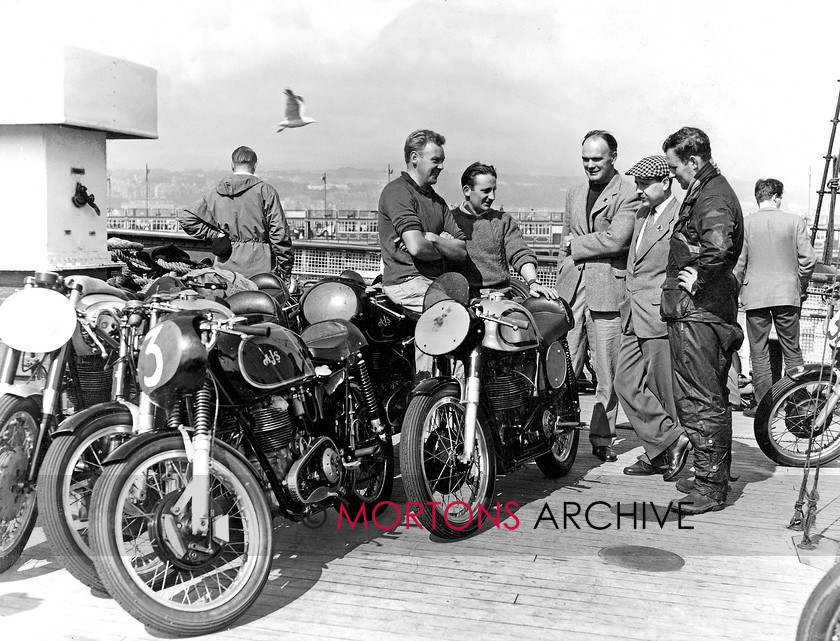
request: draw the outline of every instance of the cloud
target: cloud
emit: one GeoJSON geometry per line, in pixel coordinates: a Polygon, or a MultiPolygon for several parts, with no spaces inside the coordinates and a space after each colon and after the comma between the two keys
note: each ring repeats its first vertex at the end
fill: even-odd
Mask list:
{"type": "Polygon", "coordinates": [[[725,4],[651,0],[639,4],[607,0],[589,4],[543,1],[516,4],[494,0],[442,2],[338,0],[234,3],[230,0],[128,3],[86,0],[74,3],[12,2],[8,23],[31,25],[20,34],[30,44],[35,36],[56,38],[154,66],[159,70],[159,141],[110,143],[110,162],[119,167],[136,167],[148,162],[173,168],[225,166],[231,148],[246,141],[260,152],[261,161],[275,167],[329,168],[345,165],[369,167],[401,164],[401,145],[408,132],[417,127],[436,128],[447,136],[448,172],[479,157],[507,171],[529,170],[565,174],[579,173],[578,153],[581,134],[592,128],[609,128],[619,137],[620,167],[656,151],[666,135],[686,123],[700,126],[710,133],[716,158],[730,176],[748,182],[757,176],[778,175],[804,203],[809,166],[820,175],[837,88],[836,26],[840,17],[840,2],[752,1],[725,4]],[[282,115],[286,85],[303,95],[318,124],[276,135],[272,128],[282,115]]]}

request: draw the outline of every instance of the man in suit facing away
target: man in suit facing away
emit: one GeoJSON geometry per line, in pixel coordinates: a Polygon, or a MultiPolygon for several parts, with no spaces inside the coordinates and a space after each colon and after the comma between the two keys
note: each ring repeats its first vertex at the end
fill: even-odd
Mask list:
{"type": "Polygon", "coordinates": [[[663,155],[645,157],[625,173],[635,178],[636,190],[643,204],[637,215],[627,261],[626,296],[620,307],[622,334],[615,379],[617,395],[634,430],[642,442],[645,452],[636,463],[624,469],[626,475],[646,475],[665,474],[665,480],[671,480],[681,471],[686,459],[689,441],[683,430],[679,427],[673,389],[673,375],[667,325],[660,317],[660,303],[669,250],[670,237],[678,217],[680,203],[671,192],[670,169],[663,155]]]}
{"type": "MultiPolygon", "coordinates": [[[[779,210],[783,194],[783,185],[780,181],[771,178],[757,180],[754,193],[760,209],[745,218],[743,248],[733,271],[740,286],[740,300],[745,311],[756,403],[759,403],[774,382],[771,371],[768,340],[771,324],[775,326],[787,371],[804,363],[799,343],[801,302],[805,298],[808,281],[816,265],[815,252],[810,243],[804,218],[779,210]]],[[[743,411],[745,415],[755,416],[755,409],[743,411]]]]}
{"type": "Polygon", "coordinates": [[[597,381],[594,407],[590,423],[590,439],[594,456],[603,461],[614,461],[618,459],[612,449],[618,406],[614,385],[614,375],[621,338],[619,306],[624,297],[627,256],[636,216],[640,203],[634,188],[616,171],[617,143],[613,135],[601,129],[585,134],[582,145],[582,163],[588,179],[587,184],[574,187],[567,193],[564,217],[563,241],[559,252],[559,271],[557,279],[557,291],[572,307],[575,327],[567,334],[575,375],[580,376],[589,345],[597,381]]]}

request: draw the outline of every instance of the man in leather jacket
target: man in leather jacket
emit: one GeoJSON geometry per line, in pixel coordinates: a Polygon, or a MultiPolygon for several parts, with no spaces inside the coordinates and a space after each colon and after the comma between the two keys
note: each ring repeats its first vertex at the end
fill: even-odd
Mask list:
{"type": "Polygon", "coordinates": [[[694,448],[695,480],[689,488],[684,483],[681,489],[690,490],[682,505],[682,513],[694,514],[723,509],[727,493],[731,460],[732,424],[728,401],[727,378],[733,353],[743,341],[743,333],[737,323],[738,284],[732,272],[743,247],[743,217],[737,196],[712,160],[709,137],[698,128],[685,127],[666,138],[663,147],[669,167],[687,193],[672,235],[660,309],[661,317],[668,322],[668,333],[674,371],[674,390],[678,416],[694,448]]]}

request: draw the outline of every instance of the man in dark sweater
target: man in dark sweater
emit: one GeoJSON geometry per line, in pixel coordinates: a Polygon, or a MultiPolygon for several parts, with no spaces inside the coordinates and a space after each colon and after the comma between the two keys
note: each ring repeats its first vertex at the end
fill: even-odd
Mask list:
{"type": "MultiPolygon", "coordinates": [[[[434,191],[433,186],[443,168],[445,137],[431,130],[417,130],[408,135],[404,147],[406,171],[384,188],[379,201],[378,226],[383,264],[383,290],[390,300],[414,312],[421,313],[425,294],[432,281],[446,271],[445,260],[458,262],[465,258],[466,251],[462,233],[454,221],[444,200],[434,191]]],[[[415,375],[417,380],[427,377],[431,371],[432,359],[417,348],[415,356],[415,375]]]]}
{"type": "Polygon", "coordinates": [[[492,209],[495,198],[497,174],[493,166],[475,162],[464,171],[461,177],[461,184],[465,199],[460,206],[450,212],[466,238],[467,259],[456,267],[468,280],[472,294],[477,295],[481,289],[502,289],[510,284],[510,266],[523,277],[533,297],[543,296],[554,300],[559,296],[555,291],[540,284],[537,279],[537,262],[535,254],[525,241],[517,223],[509,214],[492,209]]]}
{"type": "Polygon", "coordinates": [[[406,171],[384,188],[379,201],[378,227],[384,267],[383,290],[391,300],[413,311],[421,312],[423,299],[426,290],[433,280],[446,271],[444,260],[462,261],[466,254],[463,236],[450,214],[446,202],[434,191],[433,186],[443,168],[445,137],[430,130],[417,130],[408,136],[404,148],[406,171]]]}

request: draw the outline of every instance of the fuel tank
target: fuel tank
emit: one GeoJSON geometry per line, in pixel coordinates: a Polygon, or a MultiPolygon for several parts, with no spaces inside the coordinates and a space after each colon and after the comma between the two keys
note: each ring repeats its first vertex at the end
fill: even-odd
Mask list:
{"type": "Polygon", "coordinates": [[[290,330],[274,323],[259,323],[252,327],[269,327],[271,332],[270,336],[248,336],[244,338],[229,334],[220,335],[217,343],[218,363],[224,373],[227,380],[241,400],[247,402],[265,395],[280,393],[288,389],[305,383],[315,376],[314,367],[308,353],[307,348],[299,336],[290,330]]]}
{"type": "Polygon", "coordinates": [[[482,299],[481,306],[483,311],[501,319],[515,321],[519,324],[526,322],[528,326],[521,328],[514,328],[489,320],[484,321],[485,330],[482,345],[486,348],[504,352],[512,352],[528,350],[538,346],[539,340],[536,324],[532,315],[526,308],[514,301],[502,298],[498,299],[482,299]]]}

